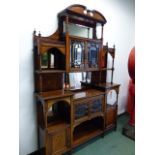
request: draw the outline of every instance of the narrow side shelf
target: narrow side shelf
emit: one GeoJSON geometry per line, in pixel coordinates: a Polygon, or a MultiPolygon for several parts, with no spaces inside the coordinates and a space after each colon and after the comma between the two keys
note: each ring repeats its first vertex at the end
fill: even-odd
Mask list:
{"type": "Polygon", "coordinates": [[[82,85],[85,86],[93,87],[94,89],[103,90],[103,91],[106,90],[113,88],[119,87],[120,85],[121,84],[110,83],[106,82],[108,83],[91,83],[81,82],[82,85]]]}

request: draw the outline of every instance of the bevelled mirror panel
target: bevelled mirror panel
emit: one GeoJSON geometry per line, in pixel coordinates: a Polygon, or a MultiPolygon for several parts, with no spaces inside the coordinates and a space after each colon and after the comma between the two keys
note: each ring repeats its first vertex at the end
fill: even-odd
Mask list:
{"type": "MultiPolygon", "coordinates": [[[[93,28],[88,27],[76,24],[69,23],[68,25],[68,29],[69,35],[74,36],[86,38],[92,39],[93,37],[93,28]]],[[[66,28],[67,30],[66,24],[67,23],[63,22],[63,33],[66,33],[66,28]]]]}
{"type": "Polygon", "coordinates": [[[84,67],[84,44],[83,42],[71,40],[70,49],[70,60],[71,64],[70,62],[71,67],[75,68],[79,68],[84,67]]]}
{"type": "Polygon", "coordinates": [[[88,66],[92,68],[97,68],[98,67],[99,55],[99,45],[95,43],[91,42],[89,42],[87,46],[88,50],[88,66]]]}

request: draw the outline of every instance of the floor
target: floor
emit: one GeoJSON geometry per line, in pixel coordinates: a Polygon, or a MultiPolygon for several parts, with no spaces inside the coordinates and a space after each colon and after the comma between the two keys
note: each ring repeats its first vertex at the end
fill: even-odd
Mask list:
{"type": "Polygon", "coordinates": [[[118,117],[118,122],[117,131],[113,131],[105,135],[104,138],[99,137],[94,139],[83,145],[74,150],[73,155],[134,155],[135,153],[135,141],[132,140],[123,135],[122,134],[122,128],[123,128],[125,124],[127,124],[129,117],[128,119],[128,115],[123,115],[118,117]]]}

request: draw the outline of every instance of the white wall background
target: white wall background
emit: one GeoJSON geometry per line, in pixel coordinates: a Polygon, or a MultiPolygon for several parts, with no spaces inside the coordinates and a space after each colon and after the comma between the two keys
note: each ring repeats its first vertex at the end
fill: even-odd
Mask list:
{"type": "Polygon", "coordinates": [[[115,63],[114,82],[121,84],[120,90],[119,103],[118,114],[123,113],[125,110],[127,99],[127,93],[129,76],[128,75],[127,66],[128,56],[131,49],[134,45],[134,0],[109,0],[111,1],[103,0],[97,0],[99,1],[89,0],[85,1],[81,0],[58,0],[54,1],[48,0],[32,0],[34,1],[29,0],[25,1],[21,1],[19,14],[20,14],[19,24],[20,30],[19,38],[20,50],[19,68],[20,72],[19,83],[19,92],[20,90],[19,99],[19,155],[26,155],[31,152],[36,151],[37,147],[36,112],[33,93],[34,91],[33,81],[33,77],[32,40],[32,33],[34,29],[41,32],[42,36],[46,36],[50,35],[56,31],[57,27],[57,13],[70,5],[75,4],[81,4],[87,6],[88,9],[95,9],[99,11],[104,15],[107,20],[104,30],[104,44],[108,41],[110,46],[116,45],[116,58],[115,63]]]}

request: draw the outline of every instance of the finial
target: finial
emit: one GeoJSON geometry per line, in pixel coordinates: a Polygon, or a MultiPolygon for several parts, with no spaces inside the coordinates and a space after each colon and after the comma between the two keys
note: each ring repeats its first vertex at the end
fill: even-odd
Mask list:
{"type": "Polygon", "coordinates": [[[115,44],[114,43],[113,48],[115,48],[115,44]]]}
{"type": "Polygon", "coordinates": [[[106,46],[108,46],[108,42],[106,42],[106,46]]]}
{"type": "Polygon", "coordinates": [[[38,36],[41,37],[41,35],[40,30],[38,36]]]}
{"type": "Polygon", "coordinates": [[[36,35],[36,29],[34,29],[33,34],[34,35],[36,35]]]}

